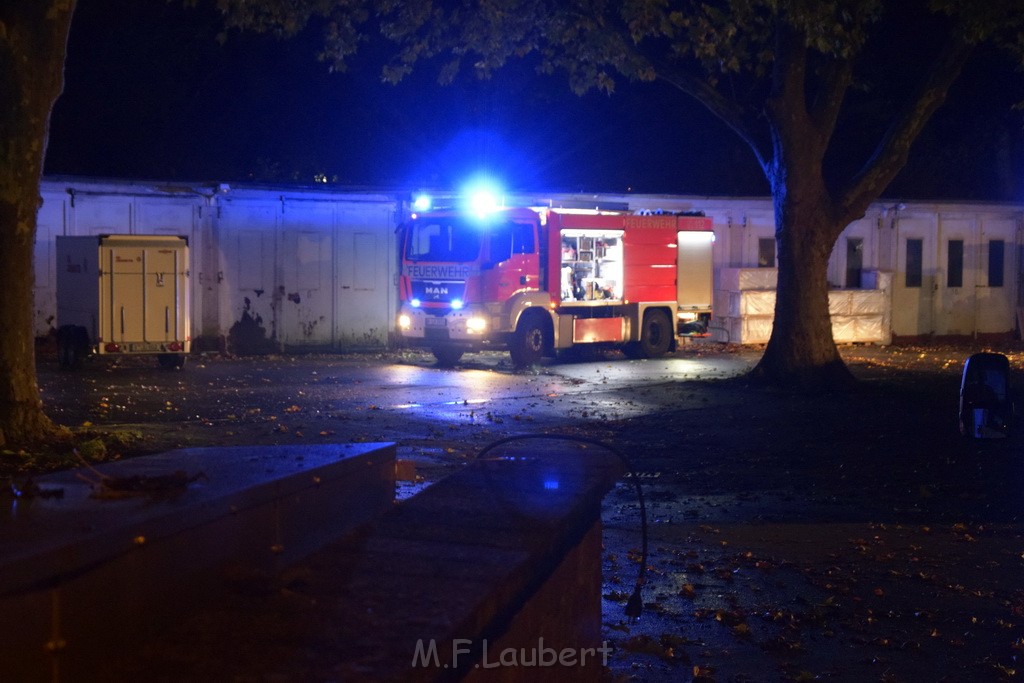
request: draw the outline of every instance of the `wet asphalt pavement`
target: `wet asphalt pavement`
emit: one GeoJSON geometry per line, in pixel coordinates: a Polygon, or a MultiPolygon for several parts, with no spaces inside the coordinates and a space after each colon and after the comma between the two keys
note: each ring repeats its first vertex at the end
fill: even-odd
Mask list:
{"type": "Polygon", "coordinates": [[[148,450],[210,445],[393,441],[399,444],[399,458],[416,461],[420,476],[433,481],[494,440],[517,433],[563,428],[584,430],[590,424],[631,418],[679,407],[687,399],[676,383],[680,380],[725,378],[745,371],[757,355],[726,353],[707,358],[696,350],[655,361],[629,361],[613,354],[596,362],[548,362],[530,371],[514,371],[505,353],[468,355],[458,369],[440,369],[429,353],[281,356],[254,358],[194,357],[182,372],[162,370],[151,358],[91,359],[80,372],[60,372],[52,359],[44,357],[39,365],[39,383],[48,415],[58,423],[72,427],[114,429],[142,435],[142,447],[148,450]]]}
{"type": "MultiPolygon", "coordinates": [[[[758,359],[758,351],[696,344],[660,361],[628,361],[616,356],[585,362],[548,362],[530,372],[514,372],[503,354],[474,354],[455,370],[438,369],[429,355],[407,352],[382,355],[194,358],[184,371],[164,371],[144,359],[90,362],[81,373],[63,374],[44,357],[39,364],[40,384],[49,415],[62,424],[138,432],[149,449],[207,445],[396,441],[400,459],[414,462],[418,480],[400,483],[402,497],[460,467],[491,441],[517,433],[550,432],[604,439],[629,455],[647,494],[651,548],[644,616],[636,623],[622,613],[636,570],[640,543],[637,500],[628,480],[619,484],[605,499],[604,634],[614,649],[608,672],[610,680],[679,681],[1014,681],[1024,676],[1024,530],[1021,525],[1024,461],[1019,428],[1006,440],[981,442],[960,438],[955,425],[959,370],[969,348],[885,349],[852,346],[842,352],[862,384],[853,394],[808,396],[751,387],[738,377],[758,359]]],[[[1011,358],[1017,387],[1022,362],[1016,353],[1011,358]]]]}

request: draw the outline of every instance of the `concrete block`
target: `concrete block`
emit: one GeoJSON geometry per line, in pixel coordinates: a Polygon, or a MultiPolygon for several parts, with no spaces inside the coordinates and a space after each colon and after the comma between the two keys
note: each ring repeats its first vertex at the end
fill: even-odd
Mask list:
{"type": "Polygon", "coordinates": [[[271,572],[293,562],[375,518],[394,504],[395,447],[388,443],[186,449],[40,477],[35,483],[47,490],[63,490],[62,498],[18,498],[0,513],[0,635],[0,670],[8,680],[92,680],[94,671],[115,652],[127,650],[202,604],[220,586],[224,573],[241,566],[247,572],[271,572]],[[107,476],[119,481],[167,476],[180,472],[189,483],[170,496],[136,495],[115,499],[95,498],[97,488],[84,480],[107,476]]]}
{"type": "Polygon", "coordinates": [[[479,680],[518,681],[600,681],[602,673],[600,500],[623,472],[622,463],[602,449],[540,448],[534,440],[506,450],[503,456],[473,463],[401,503],[358,534],[328,546],[288,570],[303,577],[303,584],[287,595],[226,596],[161,638],[140,657],[121,662],[111,680],[149,680],[161,676],[175,680],[283,680],[422,681],[479,680]],[[575,662],[541,667],[499,662],[500,652],[511,650],[547,656],[554,651],[564,662],[567,649],[575,662]],[[197,653],[197,630],[211,647],[197,653]]]}

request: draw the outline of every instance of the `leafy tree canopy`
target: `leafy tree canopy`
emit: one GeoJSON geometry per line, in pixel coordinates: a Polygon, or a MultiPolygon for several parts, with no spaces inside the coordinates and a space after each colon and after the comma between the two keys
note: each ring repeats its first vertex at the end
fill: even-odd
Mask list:
{"type": "Polygon", "coordinates": [[[874,57],[865,53],[868,46],[890,49],[881,59],[889,67],[919,49],[915,43],[930,39],[936,51],[926,59],[930,65],[958,63],[979,43],[997,45],[1020,63],[1024,57],[1024,6],[1017,0],[724,0],[709,2],[689,0],[573,0],[473,0],[405,2],[394,0],[215,0],[229,27],[271,32],[290,38],[313,22],[323,22],[325,40],[321,57],[335,69],[345,70],[347,59],[376,34],[394,43],[395,51],[381,74],[389,82],[401,81],[420,61],[437,65],[439,83],[447,83],[466,70],[485,78],[514,58],[534,57],[541,74],[565,73],[572,91],[581,94],[594,89],[613,93],[619,80],[664,81],[696,97],[737,132],[751,146],[763,167],[772,155],[770,130],[765,125],[765,106],[780,83],[771,77],[782,59],[796,47],[804,51],[799,75],[819,127],[831,125],[839,113],[838,105],[848,91],[869,92],[874,84],[866,80],[874,57]],[[886,33],[872,45],[874,30],[887,21],[904,26],[904,31],[886,33]]]}

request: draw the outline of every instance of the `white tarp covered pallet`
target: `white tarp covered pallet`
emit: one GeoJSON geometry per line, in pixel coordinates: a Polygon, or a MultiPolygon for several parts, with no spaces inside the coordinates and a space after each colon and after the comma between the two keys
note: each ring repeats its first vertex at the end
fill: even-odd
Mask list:
{"type": "MultiPolygon", "coordinates": [[[[772,331],[776,294],[777,270],[760,268],[731,268],[722,270],[719,282],[724,286],[715,292],[715,318],[711,330],[715,341],[744,344],[762,344],[767,342],[772,331]]],[[[829,308],[832,321],[833,337],[837,343],[889,343],[891,339],[890,320],[890,301],[887,283],[892,279],[889,275],[875,273],[865,280],[882,286],[875,289],[838,289],[829,291],[829,308]]]]}

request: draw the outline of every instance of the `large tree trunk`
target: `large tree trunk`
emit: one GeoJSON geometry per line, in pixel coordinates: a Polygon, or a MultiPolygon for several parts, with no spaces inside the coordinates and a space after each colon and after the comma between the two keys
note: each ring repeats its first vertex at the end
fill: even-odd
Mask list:
{"type": "Polygon", "coordinates": [[[778,275],[774,324],[765,353],[751,375],[777,384],[795,386],[804,389],[833,388],[850,384],[853,378],[840,357],[832,335],[827,278],[828,259],[848,215],[838,209],[823,178],[823,164],[842,96],[851,73],[848,68],[835,70],[833,87],[825,88],[809,110],[806,88],[807,68],[806,36],[783,23],[777,29],[772,95],[765,102],[773,153],[763,166],[771,188],[775,213],[778,275]]]}
{"type": "Polygon", "coordinates": [[[777,384],[788,384],[805,389],[838,388],[848,385],[853,379],[839,354],[833,338],[829,306],[827,264],[836,239],[843,226],[830,225],[828,206],[812,197],[794,196],[795,188],[791,186],[787,190],[774,191],[777,233],[778,279],[773,330],[763,356],[753,374],[777,384]]]}
{"type": "Polygon", "coordinates": [[[34,270],[33,260],[37,215],[40,204],[40,188],[50,116],[53,106],[63,87],[63,69],[68,36],[75,0],[5,0],[0,5],[0,172],[0,256],[4,265],[0,270],[0,328],[3,332],[3,341],[0,345],[0,444],[11,445],[39,442],[54,435],[57,429],[44,414],[36,380],[33,323],[34,270]]]}
{"type": "Polygon", "coordinates": [[[752,374],[775,384],[796,386],[802,389],[837,388],[850,384],[853,378],[840,357],[832,335],[827,276],[828,261],[835,242],[844,227],[845,214],[838,211],[822,175],[823,162],[829,137],[806,111],[803,90],[804,47],[799,41],[776,65],[777,69],[789,71],[789,78],[778,78],[778,88],[767,109],[772,126],[774,155],[764,168],[772,190],[776,227],[778,279],[773,329],[763,356],[752,374]]]}

